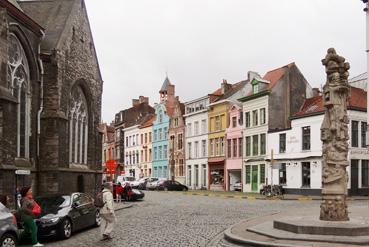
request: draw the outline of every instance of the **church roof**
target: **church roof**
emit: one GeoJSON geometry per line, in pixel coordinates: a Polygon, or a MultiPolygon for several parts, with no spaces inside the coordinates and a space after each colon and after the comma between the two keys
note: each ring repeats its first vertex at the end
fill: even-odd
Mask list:
{"type": "Polygon", "coordinates": [[[76,0],[32,0],[28,1],[20,1],[19,3],[24,12],[28,15],[39,24],[45,28],[45,37],[42,43],[42,51],[50,51],[55,48],[57,48],[58,43],[65,29],[70,15],[73,9],[73,5],[75,4],[76,0]]]}
{"type": "Polygon", "coordinates": [[[165,80],[161,88],[160,92],[168,91],[167,90],[168,86],[172,84],[171,83],[168,77],[168,75],[165,79],[165,80]]]}

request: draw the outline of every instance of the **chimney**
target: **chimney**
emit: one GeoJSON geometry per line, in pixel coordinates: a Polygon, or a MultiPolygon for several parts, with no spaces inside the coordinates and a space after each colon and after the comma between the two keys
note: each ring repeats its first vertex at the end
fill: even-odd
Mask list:
{"type": "Polygon", "coordinates": [[[139,105],[140,104],[140,100],[138,99],[132,99],[132,106],[135,107],[139,105]]]}
{"type": "Polygon", "coordinates": [[[232,86],[231,84],[228,84],[226,79],[223,79],[221,86],[221,88],[222,94],[223,94],[227,93],[232,86]]]}
{"type": "Polygon", "coordinates": [[[148,97],[140,96],[139,97],[139,102],[142,103],[147,103],[148,105],[149,101],[149,98],[148,97]]]}
{"type": "Polygon", "coordinates": [[[320,96],[320,92],[319,88],[314,88],[312,89],[313,93],[313,97],[315,97],[320,96]]]}

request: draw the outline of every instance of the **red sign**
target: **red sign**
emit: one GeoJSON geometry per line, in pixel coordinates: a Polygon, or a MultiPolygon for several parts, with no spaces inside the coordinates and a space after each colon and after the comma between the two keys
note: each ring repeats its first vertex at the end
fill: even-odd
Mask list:
{"type": "Polygon", "coordinates": [[[106,165],[107,169],[111,171],[112,171],[113,169],[114,171],[117,166],[117,162],[114,160],[108,160],[107,162],[106,160],[106,165]]]}
{"type": "Polygon", "coordinates": [[[122,169],[121,174],[125,174],[125,171],[123,170],[122,169]]]}

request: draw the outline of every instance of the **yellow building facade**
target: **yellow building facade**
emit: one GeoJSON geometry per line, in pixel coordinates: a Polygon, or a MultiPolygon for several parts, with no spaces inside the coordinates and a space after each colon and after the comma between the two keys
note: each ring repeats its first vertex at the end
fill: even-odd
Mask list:
{"type": "Polygon", "coordinates": [[[209,129],[208,138],[208,177],[209,181],[208,185],[208,189],[213,190],[225,190],[225,180],[224,176],[225,164],[225,131],[229,124],[229,112],[230,102],[226,100],[216,102],[209,105],[208,118],[208,131],[209,129]]]}

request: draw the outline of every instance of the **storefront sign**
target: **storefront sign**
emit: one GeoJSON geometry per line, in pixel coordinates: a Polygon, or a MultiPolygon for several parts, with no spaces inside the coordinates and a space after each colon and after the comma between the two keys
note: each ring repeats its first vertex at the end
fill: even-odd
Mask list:
{"type": "Polygon", "coordinates": [[[16,169],[15,174],[20,175],[30,175],[31,173],[31,171],[29,170],[17,170],[16,169]]]}

